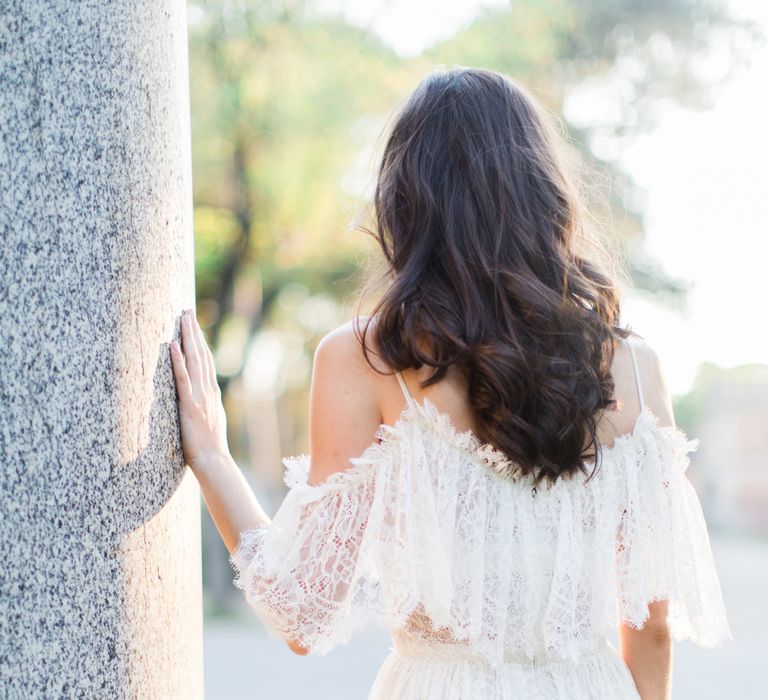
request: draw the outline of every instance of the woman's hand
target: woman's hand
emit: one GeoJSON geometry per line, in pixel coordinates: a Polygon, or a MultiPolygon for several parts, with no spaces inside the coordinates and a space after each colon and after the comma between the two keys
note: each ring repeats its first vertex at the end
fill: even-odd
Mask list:
{"type": "Polygon", "coordinates": [[[216,376],[213,358],[204,338],[200,327],[192,310],[187,310],[182,314],[181,331],[183,353],[176,340],[171,343],[170,350],[179,403],[179,414],[182,444],[185,463],[196,472],[222,456],[230,456],[226,434],[226,417],[216,376]]]}

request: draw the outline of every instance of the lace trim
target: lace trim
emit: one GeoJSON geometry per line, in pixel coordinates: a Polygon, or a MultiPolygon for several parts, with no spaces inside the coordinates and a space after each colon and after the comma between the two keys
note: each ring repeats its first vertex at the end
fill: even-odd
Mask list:
{"type": "MultiPolygon", "coordinates": [[[[284,483],[289,487],[298,486],[309,491],[313,490],[319,495],[330,489],[350,485],[367,476],[369,470],[390,456],[404,438],[414,419],[427,428],[435,435],[471,460],[494,473],[516,483],[523,479],[519,465],[491,443],[483,442],[472,430],[458,431],[450,415],[441,411],[429,399],[423,398],[423,405],[413,400],[406,405],[393,425],[382,423],[377,429],[374,440],[360,456],[349,458],[351,467],[331,474],[324,482],[314,485],[307,484],[309,465],[309,454],[303,454],[285,457],[282,461],[286,468],[284,483]]],[[[698,437],[690,440],[680,426],[660,426],[658,416],[646,404],[636,418],[631,430],[616,436],[610,446],[602,445],[598,452],[602,461],[608,461],[613,454],[640,445],[645,431],[656,431],[682,446],[690,443],[690,449],[695,450],[699,444],[698,437]]],[[[584,467],[594,468],[596,462],[584,460],[584,467]]],[[[686,461],[683,471],[689,465],[686,461]]],[[[555,484],[564,482],[560,479],[555,484]]]]}
{"type": "MultiPolygon", "coordinates": [[[[450,445],[454,450],[492,473],[516,483],[523,479],[519,465],[491,443],[484,443],[472,430],[458,431],[450,415],[441,411],[429,399],[423,398],[423,405],[413,400],[406,405],[393,425],[383,423],[377,428],[374,441],[357,457],[349,458],[350,467],[333,473],[323,482],[313,485],[308,484],[310,455],[306,453],[285,457],[281,460],[285,467],[283,481],[288,488],[299,488],[303,492],[320,497],[330,491],[348,487],[366,478],[371,470],[389,461],[416,424],[426,428],[444,444],[450,445]]],[[[611,461],[616,453],[621,454],[628,450],[636,451],[642,448],[644,434],[655,432],[667,439],[681,451],[695,451],[699,445],[699,438],[689,439],[686,433],[678,426],[659,425],[659,418],[646,403],[635,419],[632,429],[615,437],[611,446],[601,446],[598,452],[603,463],[611,461]]],[[[595,460],[582,462],[589,472],[595,467],[595,460]]],[[[553,484],[549,484],[547,488],[554,488],[569,480],[559,479],[553,484]]],[[[687,470],[691,460],[686,459],[681,462],[683,472],[687,470]]],[[[531,481],[534,475],[528,474],[531,481]]]]}
{"type": "MultiPolygon", "coordinates": [[[[298,491],[307,496],[321,497],[333,491],[348,487],[355,484],[368,477],[371,470],[376,462],[367,460],[359,464],[355,463],[350,467],[332,473],[324,481],[317,484],[308,484],[310,465],[310,455],[306,453],[284,457],[281,461],[285,467],[283,478],[284,484],[290,489],[298,491]]],[[[358,458],[353,458],[349,461],[353,462],[358,458]]]]}
{"type": "MultiPolygon", "coordinates": [[[[412,420],[416,419],[444,442],[465,455],[471,460],[494,473],[515,483],[521,480],[520,466],[503,452],[490,443],[483,442],[472,430],[458,431],[450,415],[441,411],[429,399],[424,398],[422,404],[413,400],[406,405],[393,426],[382,422],[374,435],[380,442],[370,445],[360,457],[349,459],[355,465],[372,464],[382,459],[402,441],[412,420]]],[[[608,461],[613,454],[640,445],[643,434],[647,431],[656,431],[673,440],[692,443],[694,450],[698,443],[698,439],[688,440],[687,435],[677,426],[660,426],[658,417],[646,403],[637,416],[631,430],[616,436],[611,446],[601,446],[598,452],[603,462],[608,461]]],[[[595,461],[583,461],[584,467],[595,467],[595,461]]]]}

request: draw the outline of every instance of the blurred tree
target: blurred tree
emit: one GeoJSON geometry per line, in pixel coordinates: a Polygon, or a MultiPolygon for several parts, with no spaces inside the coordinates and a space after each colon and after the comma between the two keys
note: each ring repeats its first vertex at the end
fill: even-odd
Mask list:
{"type": "Polygon", "coordinates": [[[488,66],[505,72],[526,83],[555,114],[562,116],[575,143],[580,147],[585,160],[595,168],[596,177],[591,190],[599,195],[591,203],[602,219],[611,220],[610,234],[619,239],[634,286],[676,306],[683,302],[689,284],[669,277],[640,243],[644,229],[642,193],[615,162],[625,142],[655,127],[671,105],[695,110],[712,106],[719,88],[748,57],[756,41],[764,40],[756,23],[733,19],[726,11],[726,4],[717,0],[515,0],[503,9],[486,9],[462,32],[425,53],[434,62],[488,66]]]}
{"type": "Polygon", "coordinates": [[[242,351],[222,375],[223,382],[241,373],[248,343],[286,282],[300,280],[312,291],[333,289],[338,282],[340,295],[355,288],[362,235],[342,240],[361,190],[345,192],[340,185],[354,167],[371,172],[373,163],[357,163],[392,108],[434,64],[482,65],[504,71],[528,84],[555,113],[564,114],[572,135],[600,174],[612,173],[608,188],[612,233],[624,241],[634,283],[655,292],[682,293],[685,285],[668,278],[632,239],[641,237],[644,221],[631,183],[593,143],[648,129],[670,99],[686,106],[703,106],[711,102],[715,78],[702,67],[715,51],[726,52],[729,66],[749,42],[751,26],[733,21],[715,0],[516,0],[503,9],[483,10],[467,28],[414,59],[401,59],[370,31],[318,13],[312,2],[245,3],[223,0],[190,4],[190,41],[199,309],[211,343],[216,348],[233,315],[245,317],[237,325],[242,351]],[[620,84],[609,112],[583,123],[566,117],[568,96],[595,85],[620,84]],[[237,279],[244,276],[259,280],[260,288],[252,304],[234,309],[237,279]]]}
{"type": "MultiPolygon", "coordinates": [[[[190,30],[195,206],[199,310],[213,348],[218,346],[234,316],[247,317],[246,344],[263,321],[281,289],[290,281],[300,281],[314,291],[325,290],[356,272],[360,243],[338,241],[356,199],[338,186],[364,142],[352,132],[368,114],[377,116],[391,107],[399,92],[396,88],[400,64],[391,52],[364,31],[333,20],[312,21],[294,7],[266,10],[261,6],[237,3],[214,2],[195,5],[190,30]],[[236,289],[239,278],[259,279],[256,295],[236,308],[236,289]]],[[[224,383],[242,372],[248,347],[243,347],[238,360],[228,365],[220,380],[224,383]]]]}

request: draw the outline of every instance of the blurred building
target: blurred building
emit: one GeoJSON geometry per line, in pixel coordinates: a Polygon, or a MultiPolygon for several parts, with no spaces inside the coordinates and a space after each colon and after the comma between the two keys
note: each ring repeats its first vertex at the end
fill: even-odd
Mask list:
{"type": "Polygon", "coordinates": [[[749,365],[728,370],[706,371],[695,389],[696,417],[690,429],[690,436],[700,438],[699,449],[693,454],[689,475],[700,496],[705,514],[711,527],[768,533],[768,365],[749,365]]]}

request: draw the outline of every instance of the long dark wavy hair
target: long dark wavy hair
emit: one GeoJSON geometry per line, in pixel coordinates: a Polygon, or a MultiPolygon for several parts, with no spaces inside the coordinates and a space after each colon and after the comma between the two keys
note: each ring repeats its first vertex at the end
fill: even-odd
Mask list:
{"type": "Polygon", "coordinates": [[[462,67],[430,73],[417,87],[397,114],[385,145],[372,204],[374,225],[363,229],[375,237],[383,253],[385,288],[360,337],[366,359],[372,367],[365,336],[372,329],[376,353],[395,371],[428,365],[436,369],[422,387],[441,381],[450,365],[457,365],[468,385],[470,402],[479,426],[473,435],[498,449],[514,466],[514,473],[534,474],[534,485],[586,470],[585,451],[594,446],[595,470],[599,465],[600,447],[596,431],[600,410],[615,406],[610,370],[617,337],[627,337],[632,331],[619,327],[619,289],[606,264],[586,258],[587,243],[605,252],[589,235],[586,200],[566,155],[566,142],[558,129],[561,123],[520,84],[494,71],[462,67]]]}

